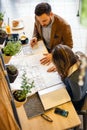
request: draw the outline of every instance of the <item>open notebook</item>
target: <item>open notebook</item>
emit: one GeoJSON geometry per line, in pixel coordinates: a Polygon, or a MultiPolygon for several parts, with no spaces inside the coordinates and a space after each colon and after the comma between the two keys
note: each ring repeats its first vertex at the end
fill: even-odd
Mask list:
{"type": "Polygon", "coordinates": [[[71,100],[69,95],[64,85],[65,84],[59,84],[54,86],[38,91],[38,93],[40,98],[43,106],[45,111],[46,110],[47,110],[54,107],[62,104],[67,102],[71,100]]]}

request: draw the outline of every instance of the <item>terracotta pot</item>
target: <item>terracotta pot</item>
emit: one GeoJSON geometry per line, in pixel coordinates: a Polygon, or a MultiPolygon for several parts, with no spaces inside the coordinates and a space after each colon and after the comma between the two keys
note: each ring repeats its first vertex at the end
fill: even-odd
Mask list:
{"type": "Polygon", "coordinates": [[[20,107],[27,101],[27,97],[25,100],[20,102],[14,99],[14,100],[16,107],[20,107]]]}
{"type": "Polygon", "coordinates": [[[5,64],[8,64],[11,58],[11,56],[7,56],[3,54],[3,57],[5,64]]]}

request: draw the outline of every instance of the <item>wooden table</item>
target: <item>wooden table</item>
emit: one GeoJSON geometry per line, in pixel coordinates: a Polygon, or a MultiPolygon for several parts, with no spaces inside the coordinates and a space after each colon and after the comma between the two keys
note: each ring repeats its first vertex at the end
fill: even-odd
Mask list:
{"type": "MultiPolygon", "coordinates": [[[[18,111],[19,118],[22,128],[22,130],[66,130],[73,127],[77,126],[81,124],[81,122],[78,115],[77,114],[73,106],[72,102],[67,102],[69,103],[66,103],[62,105],[58,106],[59,107],[68,111],[69,111],[69,114],[67,118],[65,117],[63,117],[59,115],[54,114],[54,109],[52,109],[46,112],[47,115],[53,119],[53,122],[49,122],[44,119],[40,116],[34,117],[32,119],[28,119],[25,112],[24,107],[22,106],[18,108],[17,109],[17,113],[18,111]]],[[[8,62],[10,58],[7,59],[6,56],[4,59],[6,64],[8,62]]],[[[26,30],[26,26],[25,27],[26,32],[28,32],[28,27],[26,30]]],[[[43,48],[44,46],[40,44],[40,48],[41,47],[43,48]]],[[[45,50],[45,52],[47,51],[45,47],[43,53],[45,50]]],[[[27,25],[29,24],[24,23],[26,24],[25,25],[27,25]]],[[[35,52],[36,53],[37,53],[36,49],[35,52]]]]}
{"type": "MultiPolygon", "coordinates": [[[[59,107],[65,110],[69,111],[69,114],[67,118],[65,117],[63,117],[59,115],[54,114],[54,109],[48,110],[50,111],[45,112],[45,114],[52,118],[53,122],[49,122],[44,119],[40,116],[34,117],[30,119],[27,118],[25,111],[23,106],[22,106],[18,108],[17,109],[18,114],[22,129],[23,130],[66,130],[73,127],[77,126],[81,124],[81,122],[78,115],[77,114],[73,106],[72,102],[67,102],[69,103],[66,103],[62,105],[58,106],[59,107]]],[[[4,60],[7,62],[9,59],[9,57],[7,61],[7,59],[6,56],[4,60]]]]}
{"type": "Polygon", "coordinates": [[[44,119],[40,116],[34,117],[30,119],[27,118],[25,111],[23,106],[18,108],[17,109],[17,110],[19,117],[20,122],[23,130],[68,130],[70,128],[80,125],[80,123],[81,123],[79,118],[71,102],[67,102],[69,103],[66,103],[62,105],[58,106],[59,107],[61,108],[69,111],[69,113],[68,117],[63,117],[54,113],[54,109],[48,110],[50,111],[45,112],[45,114],[52,118],[53,122],[49,122],[44,119]]]}
{"type": "MultiPolygon", "coordinates": [[[[65,117],[63,117],[59,115],[54,114],[54,109],[52,109],[46,112],[47,115],[53,119],[53,122],[49,122],[45,120],[40,116],[34,117],[32,119],[28,119],[27,117],[23,106],[18,108],[17,109],[19,117],[20,122],[23,130],[64,130],[77,126],[81,124],[81,122],[78,115],[77,114],[73,106],[72,102],[67,102],[69,103],[66,103],[62,105],[58,106],[59,107],[68,111],[69,111],[69,114],[67,118],[65,117]]],[[[11,57],[4,57],[5,63],[9,63],[7,62],[9,61],[11,57]]],[[[41,45],[41,42],[39,42],[40,45],[38,47],[42,46],[41,47],[43,48],[44,47],[43,44],[41,45]]],[[[36,53],[39,51],[36,51],[38,48],[34,48],[35,50],[35,54],[36,53]]],[[[45,53],[46,51],[46,49],[44,48],[45,53]]],[[[39,50],[40,49],[41,49],[40,47],[39,50]]]]}

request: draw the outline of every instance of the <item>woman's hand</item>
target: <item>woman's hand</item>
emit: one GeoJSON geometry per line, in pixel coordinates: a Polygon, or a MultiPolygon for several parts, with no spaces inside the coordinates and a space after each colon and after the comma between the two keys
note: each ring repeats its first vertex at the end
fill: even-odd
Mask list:
{"type": "Polygon", "coordinates": [[[57,71],[55,66],[50,67],[47,71],[48,72],[56,72],[57,71]]]}

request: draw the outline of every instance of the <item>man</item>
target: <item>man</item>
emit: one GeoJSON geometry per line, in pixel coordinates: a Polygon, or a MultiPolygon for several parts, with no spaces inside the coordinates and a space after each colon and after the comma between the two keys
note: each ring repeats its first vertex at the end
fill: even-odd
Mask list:
{"type": "MultiPolygon", "coordinates": [[[[52,57],[51,52],[54,47],[59,44],[64,44],[70,47],[71,49],[73,46],[73,44],[71,30],[70,25],[62,18],[61,17],[56,15],[52,13],[51,8],[51,6],[47,3],[40,3],[36,6],[35,11],[35,23],[33,37],[31,41],[30,42],[30,43],[32,47],[36,44],[37,44],[38,39],[39,40],[43,40],[47,49],[49,53],[48,54],[44,54],[45,56],[44,58],[40,60],[41,64],[49,64],[51,61],[52,57]]],[[[55,67],[51,68],[54,70],[55,70],[55,67]]]]}

